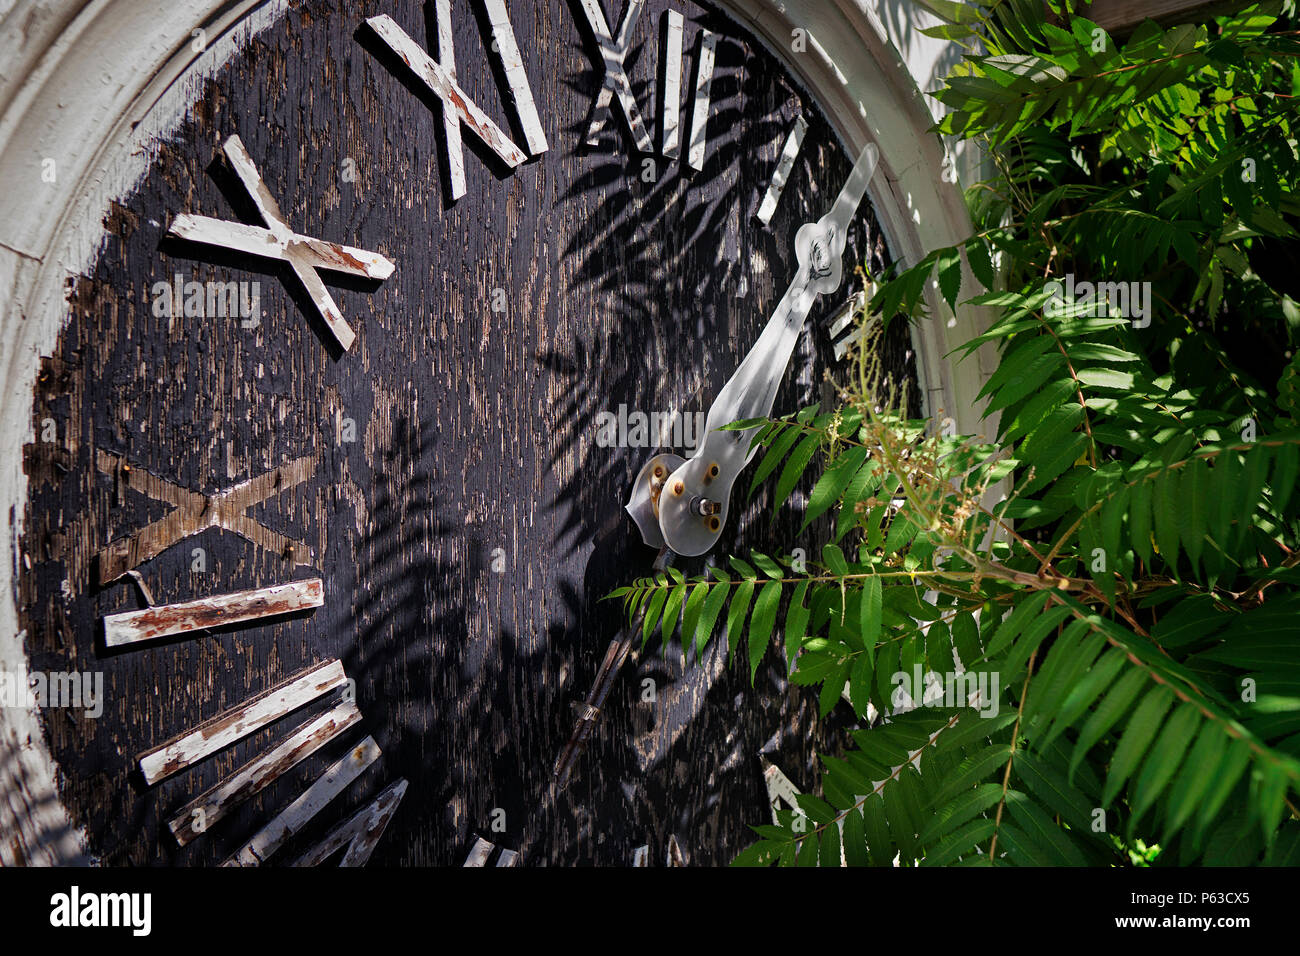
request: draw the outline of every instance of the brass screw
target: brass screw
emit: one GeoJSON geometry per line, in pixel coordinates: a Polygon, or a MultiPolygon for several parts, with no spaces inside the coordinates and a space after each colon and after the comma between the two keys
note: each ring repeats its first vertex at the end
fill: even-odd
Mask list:
{"type": "Polygon", "coordinates": [[[672,487],[672,492],[674,496],[681,496],[684,492],[685,489],[683,480],[677,480],[672,487]]]}
{"type": "Polygon", "coordinates": [[[708,519],[708,527],[711,532],[716,532],[719,530],[721,522],[717,516],[713,516],[708,519]]]}
{"type": "Polygon", "coordinates": [[[720,469],[717,463],[712,463],[707,470],[706,483],[710,482],[718,477],[720,473],[720,469]]]}
{"type": "Polygon", "coordinates": [[[661,478],[665,477],[665,469],[663,465],[656,465],[653,470],[653,476],[656,478],[661,478]]]}

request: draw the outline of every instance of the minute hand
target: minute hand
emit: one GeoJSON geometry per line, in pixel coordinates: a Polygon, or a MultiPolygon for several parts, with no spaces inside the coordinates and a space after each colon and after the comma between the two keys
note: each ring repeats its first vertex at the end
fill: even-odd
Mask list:
{"type": "Polygon", "coordinates": [[[728,516],[730,493],[736,478],[753,455],[749,445],[757,428],[740,431],[720,431],[720,427],[735,421],[769,416],[779,387],[806,319],[818,295],[836,291],[842,279],[842,258],[846,245],[848,228],[876,167],[878,154],[875,145],[865,145],[831,210],[816,223],[805,223],[794,237],[798,271],[764,329],[734,375],[725,383],[707,416],[705,440],[694,456],[670,475],[659,503],[659,522],[666,544],[673,552],[688,556],[703,554],[715,545],[728,516]]]}

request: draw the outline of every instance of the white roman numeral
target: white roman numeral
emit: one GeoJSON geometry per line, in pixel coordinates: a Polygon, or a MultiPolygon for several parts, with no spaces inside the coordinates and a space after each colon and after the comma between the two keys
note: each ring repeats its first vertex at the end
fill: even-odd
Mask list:
{"type": "MultiPolygon", "coordinates": [[[[671,867],[685,867],[684,857],[678,841],[675,835],[670,835],[667,845],[666,856],[666,866],[671,867]]],[[[649,845],[644,845],[634,849],[632,867],[641,868],[650,868],[649,845]]]]}
{"type": "Polygon", "coordinates": [[[808,122],[800,114],[787,138],[778,164],[757,214],[757,218],[765,226],[770,224],[808,129],[808,122]]]}
{"type": "Polygon", "coordinates": [[[683,47],[683,18],[680,13],[671,10],[666,12],[666,28],[664,58],[665,65],[664,80],[660,104],[661,154],[668,158],[676,158],[679,152],[679,115],[680,111],[683,47]]]}
{"type": "Polygon", "coordinates": [[[629,0],[616,40],[612,35],[599,0],[580,0],[580,6],[593,33],[602,57],[603,83],[593,109],[587,135],[587,145],[596,146],[615,96],[632,133],[638,152],[650,153],[653,147],[640,114],[625,67],[624,60],[630,46],[631,31],[644,5],[644,0],[629,0]]]}
{"type": "Polygon", "coordinates": [[[234,773],[194,799],[170,819],[168,825],[180,845],[187,845],[222,819],[238,804],[260,792],[302,761],[361,720],[361,714],[354,702],[344,701],[328,711],[302,724],[272,749],[257,756],[234,773]]]}
{"type": "Polygon", "coordinates": [[[705,155],[707,122],[710,109],[711,85],[715,62],[718,35],[706,30],[701,32],[696,66],[695,97],[689,140],[688,164],[697,171],[703,169],[705,155]]]}
{"type": "Polygon", "coordinates": [[[362,867],[368,860],[407,790],[408,782],[404,779],[399,779],[383,791],[377,798],[334,829],[314,847],[293,863],[295,867],[318,866],[334,853],[346,846],[339,867],[362,867]]]}
{"type": "Polygon", "coordinates": [[[519,121],[524,133],[525,143],[530,154],[535,156],[545,152],[549,148],[533,98],[525,69],[504,0],[484,0],[485,7],[491,30],[519,121]]]}
{"type": "MultiPolygon", "coordinates": [[[[476,839],[462,867],[485,867],[496,845],[476,835],[476,839]]],[[[503,848],[498,857],[496,867],[509,867],[517,864],[519,854],[515,851],[503,848]]]]}
{"type": "Polygon", "coordinates": [[[341,662],[332,660],[293,677],[245,702],[218,715],[190,730],[141,755],[138,762],[145,781],[150,786],[204,759],[335,689],[345,686],[347,682],[341,662]]]}
{"type": "Polygon", "coordinates": [[[324,602],[322,579],[313,578],[302,581],[221,595],[172,605],[159,606],[104,616],[105,646],[115,647],[200,631],[259,619],[284,615],[322,606],[324,602]]]}
{"type": "Polygon", "coordinates": [[[795,786],[775,764],[768,762],[765,758],[761,758],[764,767],[763,771],[764,781],[768,795],[774,824],[780,824],[777,812],[781,803],[797,813],[802,812],[798,803],[799,792],[795,786]]]}
{"type": "MultiPolygon", "coordinates": [[[[439,59],[432,58],[386,14],[371,18],[366,22],[377,34],[443,104],[449,176],[453,201],[461,198],[467,190],[460,128],[463,124],[473,133],[510,168],[516,168],[528,158],[494,122],[476,105],[459,85],[456,79],[450,15],[450,0],[437,0],[436,9],[439,59]]],[[[503,55],[507,76],[511,77],[511,50],[517,67],[510,81],[514,102],[526,131],[531,127],[530,144],[540,144],[540,151],[546,148],[531,96],[508,19],[502,6],[493,22],[494,36],[503,55]],[[498,22],[503,26],[502,32],[497,32],[498,22]]],[[[494,11],[489,7],[490,18],[494,11]]]]}
{"type": "Polygon", "coordinates": [[[226,248],[238,252],[287,262],[303,284],[325,323],[343,350],[349,349],[356,337],[324,285],[317,270],[324,269],[356,276],[380,280],[388,278],[394,270],[394,263],[382,255],[308,237],[294,232],[286,223],[276,201],[265,185],[251,157],[238,136],[232,136],[222,145],[229,163],[264,222],[265,228],[186,214],[175,217],[168,234],[184,240],[226,248]]]}
{"type": "Polygon", "coordinates": [[[322,809],[342,792],[379,758],[380,750],[373,738],[368,736],[345,756],[330,766],[317,780],[239,850],[223,863],[223,867],[259,866],[311,821],[322,809]]]}

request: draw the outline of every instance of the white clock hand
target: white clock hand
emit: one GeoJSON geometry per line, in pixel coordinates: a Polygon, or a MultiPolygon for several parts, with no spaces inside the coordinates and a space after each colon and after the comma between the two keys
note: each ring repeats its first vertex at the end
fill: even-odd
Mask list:
{"type": "Polygon", "coordinates": [[[759,338],[737,370],[721,390],[706,419],[706,438],[696,454],[669,475],[658,501],[659,525],[663,540],[674,553],[689,556],[703,554],[715,544],[728,515],[730,494],[736,478],[753,455],[750,444],[756,430],[718,431],[729,422],[769,416],[784,373],[807,316],[818,295],[832,292],[840,286],[848,228],[876,167],[878,150],[870,143],[863,148],[846,183],[830,211],[817,222],[803,225],[795,236],[795,252],[800,268],[759,338]]]}

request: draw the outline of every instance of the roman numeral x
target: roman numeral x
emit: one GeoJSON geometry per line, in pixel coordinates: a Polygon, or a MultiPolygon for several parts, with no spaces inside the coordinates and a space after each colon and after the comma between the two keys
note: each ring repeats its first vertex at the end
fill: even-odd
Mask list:
{"type": "Polygon", "coordinates": [[[128,487],[143,493],[153,500],[172,505],[172,511],[126,538],[113,542],[98,555],[98,580],[101,585],[113,581],[186,538],[213,527],[237,533],[266,551],[284,555],[292,554],[296,565],[309,565],[312,560],[310,549],[274,531],[246,514],[247,510],[309,479],[314,474],[315,458],[305,457],[284,464],[258,477],[211,496],[187,490],[142,470],[130,468],[121,456],[100,450],[97,455],[97,467],[102,473],[114,475],[128,487]]]}
{"type": "Polygon", "coordinates": [[[394,272],[394,263],[382,255],[301,235],[287,225],[275,199],[265,185],[251,157],[238,136],[231,136],[222,146],[229,163],[264,222],[265,228],[188,214],[177,215],[168,233],[183,240],[225,248],[241,253],[269,258],[288,263],[303,284],[325,323],[343,350],[349,350],[355,336],[316,271],[322,269],[383,281],[394,272]]]}
{"type": "Polygon", "coordinates": [[[613,37],[599,0],[581,0],[580,4],[600,50],[603,69],[603,84],[593,107],[587,135],[587,145],[592,146],[598,145],[598,141],[615,96],[632,133],[637,149],[643,153],[650,153],[653,149],[650,137],[641,116],[625,67],[625,58],[629,50],[632,30],[644,6],[644,0],[629,0],[617,37],[613,37]]]}

